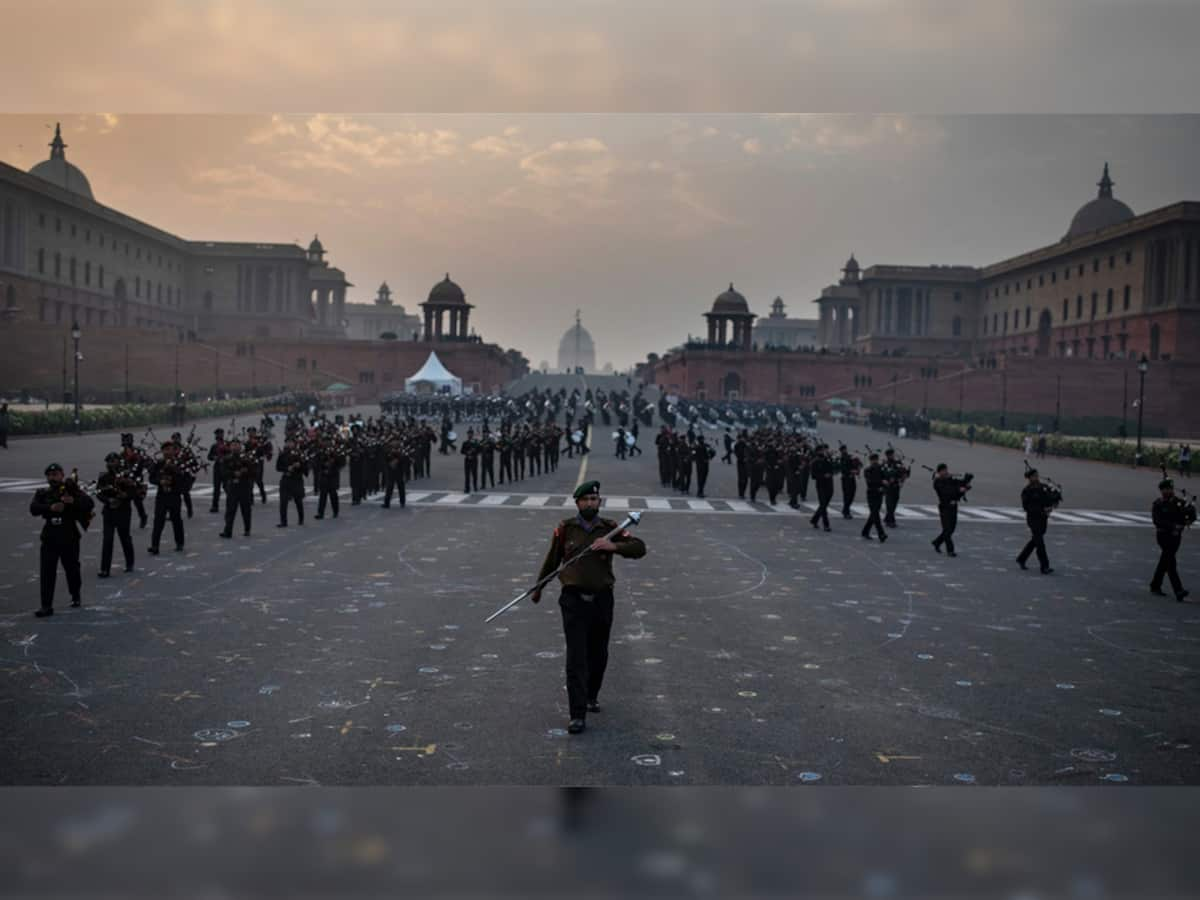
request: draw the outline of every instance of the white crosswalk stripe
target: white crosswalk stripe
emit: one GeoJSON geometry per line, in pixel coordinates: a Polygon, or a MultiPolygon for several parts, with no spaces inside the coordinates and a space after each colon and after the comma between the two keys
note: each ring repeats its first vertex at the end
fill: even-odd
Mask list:
{"type": "MultiPolygon", "coordinates": [[[[765,502],[718,498],[613,496],[604,499],[604,508],[614,513],[635,509],[675,514],[697,514],[807,516],[817,507],[811,503],[801,503],[801,511],[792,511],[784,502],[774,507],[765,502]]],[[[427,489],[407,492],[408,506],[430,506],[445,509],[547,509],[557,511],[574,509],[575,505],[567,490],[559,495],[504,493],[463,494],[459,492],[427,489]]],[[[1082,527],[1150,527],[1153,521],[1148,513],[1117,510],[1055,510],[1050,523],[1082,527]]],[[[960,519],[971,524],[1025,525],[1025,513],[1018,507],[994,507],[965,504],[959,507],[960,519]]],[[[0,477],[0,494],[30,494],[44,483],[43,479],[0,477]]],[[[898,518],[915,521],[937,521],[937,507],[933,505],[902,505],[897,507],[898,518]]],[[[190,494],[197,501],[210,499],[214,488],[209,484],[195,487],[190,494]]],[[[856,520],[864,522],[869,512],[865,505],[855,503],[851,508],[856,520]]],[[[278,486],[266,486],[268,504],[277,502],[278,486]]],[[[381,504],[382,495],[373,495],[367,499],[367,506],[381,504]]],[[[841,513],[841,504],[836,499],[830,506],[831,513],[841,513]]],[[[348,487],[338,491],[339,498],[348,499],[352,493],[348,487]]],[[[316,492],[309,489],[307,502],[316,502],[316,492]]],[[[255,502],[261,501],[256,489],[255,502]]]]}

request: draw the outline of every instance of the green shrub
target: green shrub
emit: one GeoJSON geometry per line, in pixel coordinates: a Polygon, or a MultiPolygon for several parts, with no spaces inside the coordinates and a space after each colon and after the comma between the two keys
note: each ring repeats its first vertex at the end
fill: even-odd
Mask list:
{"type": "MultiPolygon", "coordinates": [[[[168,404],[128,404],[106,407],[82,408],[80,414],[81,429],[85,431],[104,431],[145,426],[168,425],[173,422],[172,406],[168,404]]],[[[24,411],[10,410],[11,434],[18,435],[69,433],[74,430],[74,410],[69,408],[44,411],[24,411]]],[[[272,403],[274,398],[246,398],[233,400],[193,403],[186,405],[186,415],[189,420],[218,417],[256,411],[272,403]]]]}
{"type": "MultiPolygon", "coordinates": [[[[1099,437],[1091,438],[1067,437],[1056,435],[1046,435],[1047,455],[1133,465],[1137,445],[1132,441],[1120,441],[1099,437]]],[[[975,426],[975,442],[1016,449],[1023,448],[1025,432],[998,429],[987,426],[975,426]]],[[[1178,466],[1177,447],[1160,447],[1143,444],[1142,456],[1144,466],[1157,468],[1165,464],[1170,470],[1178,466]]],[[[931,424],[932,433],[955,439],[968,440],[968,425],[935,420],[931,424]]]]}

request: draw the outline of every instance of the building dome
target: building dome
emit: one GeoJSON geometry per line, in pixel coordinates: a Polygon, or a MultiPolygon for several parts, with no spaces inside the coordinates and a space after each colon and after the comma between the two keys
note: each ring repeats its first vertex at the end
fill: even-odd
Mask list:
{"type": "Polygon", "coordinates": [[[574,371],[577,367],[582,367],[585,371],[594,371],[596,367],[595,347],[593,339],[589,332],[582,326],[577,312],[575,324],[566,331],[560,341],[558,351],[558,366],[560,370],[574,371]]]}
{"type": "Polygon", "coordinates": [[[314,238],[307,249],[310,254],[323,254],[325,251],[323,245],[319,240],[318,236],[314,234],[314,238]]]}
{"type": "Polygon", "coordinates": [[[445,278],[434,286],[429,293],[428,302],[439,304],[466,304],[464,292],[456,283],[451,280],[447,272],[445,278]]]}
{"type": "Polygon", "coordinates": [[[1102,179],[1097,183],[1099,188],[1098,196],[1081,207],[1074,216],[1064,240],[1068,240],[1094,231],[1130,220],[1135,215],[1129,206],[1113,197],[1112,190],[1114,185],[1109,176],[1108,164],[1105,163],[1102,179]]]}
{"type": "Polygon", "coordinates": [[[731,282],[728,290],[719,295],[714,301],[711,312],[727,314],[749,313],[749,307],[745,297],[735,290],[731,282]]]}
{"type": "Polygon", "coordinates": [[[843,269],[844,272],[856,272],[860,271],[860,266],[853,253],[852,253],[845,265],[843,269]]]}
{"type": "Polygon", "coordinates": [[[65,159],[65,149],[67,145],[62,141],[60,125],[56,124],[55,138],[50,145],[51,149],[50,157],[31,168],[28,173],[91,200],[95,200],[89,181],[80,169],[65,159]]]}

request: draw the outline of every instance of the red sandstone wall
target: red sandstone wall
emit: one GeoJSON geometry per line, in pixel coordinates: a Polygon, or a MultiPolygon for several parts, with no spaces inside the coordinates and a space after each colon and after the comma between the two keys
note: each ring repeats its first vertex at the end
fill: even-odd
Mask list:
{"type": "MultiPolygon", "coordinates": [[[[403,387],[404,378],[418,371],[433,348],[449,370],[484,392],[499,389],[514,377],[501,349],[495,345],[442,343],[325,341],[258,341],[241,343],[179,344],[168,335],[142,329],[85,329],[81,344],[80,395],[103,403],[119,399],[125,388],[127,357],[129,390],[134,398],[168,399],[176,383],[177,357],[179,390],[206,395],[216,393],[271,392],[281,389],[322,389],[335,380],[352,384],[357,398],[368,399],[403,387]],[[361,373],[373,380],[362,384],[361,373]]],[[[74,364],[68,326],[0,323],[0,393],[30,390],[55,401],[62,395],[64,351],[66,347],[66,390],[72,389],[74,364]]]]}

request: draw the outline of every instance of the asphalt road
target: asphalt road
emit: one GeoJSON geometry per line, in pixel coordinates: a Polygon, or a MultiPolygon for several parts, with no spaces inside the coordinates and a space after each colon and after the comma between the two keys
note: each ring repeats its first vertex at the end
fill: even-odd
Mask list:
{"type": "MultiPolygon", "coordinates": [[[[732,467],[714,464],[706,506],[697,509],[660,487],[649,433],[644,457],[621,461],[598,433],[586,465],[606,496],[647,511],[638,530],[650,549],[645,560],[617,562],[617,611],[602,713],[591,715],[585,735],[567,736],[560,616],[552,590],[539,607],[524,603],[487,626],[484,618],[530,583],[582,467],[564,457],[558,472],[536,478],[461,500],[461,464],[435,454],[433,478],[409,485],[426,496],[404,510],[344,504],[338,520],[308,521],[304,528],[275,529],[276,509],[256,505],[253,536],[224,542],[205,501],[197,502],[185,553],[148,557],[146,532],[135,533],[137,571],[98,581],[99,525],[83,538],[84,608],[68,609],[61,579],[55,617],[37,620],[37,523],[28,513],[29,489],[0,489],[0,531],[7,549],[0,581],[0,780],[7,784],[201,785],[716,784],[1174,785],[1200,783],[1194,710],[1200,697],[1200,616],[1195,605],[1151,596],[1146,587],[1157,557],[1152,530],[1135,518],[1052,523],[1048,540],[1055,575],[1019,571],[1012,560],[1028,535],[1018,516],[1000,513],[959,524],[957,560],[932,552],[937,521],[920,513],[933,496],[922,477],[907,487],[902,502],[911,512],[885,546],[860,540],[858,523],[834,518],[832,535],[813,530],[802,514],[761,504],[734,510],[732,467]]],[[[1070,509],[1146,512],[1155,494],[1153,473],[1054,459],[1040,467],[1064,484],[1070,509]]],[[[1021,484],[1020,454],[935,440],[896,442],[915,458],[975,471],[980,509],[1015,507],[1021,484]]],[[[92,435],[15,442],[0,458],[0,480],[36,479],[50,457],[90,478],[117,437],[92,435]]],[[[827,427],[825,436],[857,446],[878,437],[864,429],[827,427]]],[[[1196,587],[1197,555],[1190,533],[1181,556],[1182,577],[1196,587]]]]}

